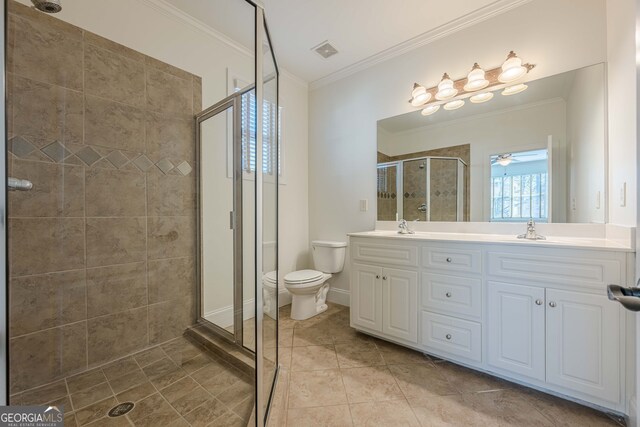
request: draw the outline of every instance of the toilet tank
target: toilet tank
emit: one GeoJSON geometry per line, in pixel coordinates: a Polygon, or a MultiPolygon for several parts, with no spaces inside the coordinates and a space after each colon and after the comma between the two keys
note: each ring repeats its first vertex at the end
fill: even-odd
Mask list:
{"type": "Polygon", "coordinates": [[[312,241],[312,249],[314,265],[315,269],[325,273],[337,273],[343,271],[347,242],[327,241],[312,241]]]}

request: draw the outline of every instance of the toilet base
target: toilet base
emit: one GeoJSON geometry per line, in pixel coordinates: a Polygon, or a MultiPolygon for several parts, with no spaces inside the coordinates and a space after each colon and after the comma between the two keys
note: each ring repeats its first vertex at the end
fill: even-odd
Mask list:
{"type": "Polygon", "coordinates": [[[296,320],[306,320],[327,310],[326,297],[330,286],[326,283],[322,286],[321,286],[317,293],[307,294],[292,294],[291,319],[296,320]]]}

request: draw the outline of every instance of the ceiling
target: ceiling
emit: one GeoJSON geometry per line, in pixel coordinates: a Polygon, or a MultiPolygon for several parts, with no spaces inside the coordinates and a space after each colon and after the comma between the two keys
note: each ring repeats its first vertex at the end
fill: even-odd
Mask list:
{"type": "MultiPolygon", "coordinates": [[[[521,2],[523,0],[449,0],[445,2],[430,0],[403,0],[399,1],[377,0],[263,0],[268,24],[277,58],[281,67],[308,82],[312,82],[364,61],[393,47],[437,30],[454,22],[458,24],[477,19],[521,2]],[[340,53],[325,60],[311,49],[327,39],[340,53]]],[[[249,49],[253,49],[253,34],[251,28],[251,8],[246,3],[236,0],[164,0],[168,3],[185,12],[249,49]]]]}

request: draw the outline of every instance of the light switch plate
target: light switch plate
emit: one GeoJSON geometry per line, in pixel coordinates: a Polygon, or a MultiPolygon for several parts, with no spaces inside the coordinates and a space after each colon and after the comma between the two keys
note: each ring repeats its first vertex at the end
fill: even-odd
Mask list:
{"type": "Polygon", "coordinates": [[[619,203],[620,207],[626,207],[626,190],[627,184],[625,181],[620,188],[620,198],[619,203]]]}
{"type": "Polygon", "coordinates": [[[368,199],[363,199],[361,200],[360,201],[360,211],[363,212],[367,212],[368,210],[368,199]]]}

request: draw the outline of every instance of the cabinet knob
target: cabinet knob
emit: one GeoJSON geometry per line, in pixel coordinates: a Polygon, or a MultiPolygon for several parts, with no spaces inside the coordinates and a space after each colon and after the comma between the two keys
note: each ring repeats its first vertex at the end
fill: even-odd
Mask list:
{"type": "Polygon", "coordinates": [[[550,303],[549,301],[549,306],[552,307],[552,308],[557,306],[556,302],[552,301],[550,303]]]}
{"type": "Polygon", "coordinates": [[[387,280],[387,276],[383,276],[383,278],[382,276],[383,280],[387,280]]]}
{"type": "Polygon", "coordinates": [[[448,298],[450,298],[452,296],[451,292],[446,292],[445,296],[448,298]]]}
{"type": "Polygon", "coordinates": [[[452,337],[452,335],[450,334],[446,334],[445,338],[448,340],[450,340],[452,337]]]}
{"type": "Polygon", "coordinates": [[[535,302],[536,305],[542,305],[543,303],[544,302],[540,299],[537,299],[535,302]]]}
{"type": "Polygon", "coordinates": [[[380,279],[380,275],[376,275],[376,279],[380,279]]]}
{"type": "Polygon", "coordinates": [[[451,257],[447,257],[446,260],[447,263],[451,263],[452,262],[452,258],[451,257]]]}

